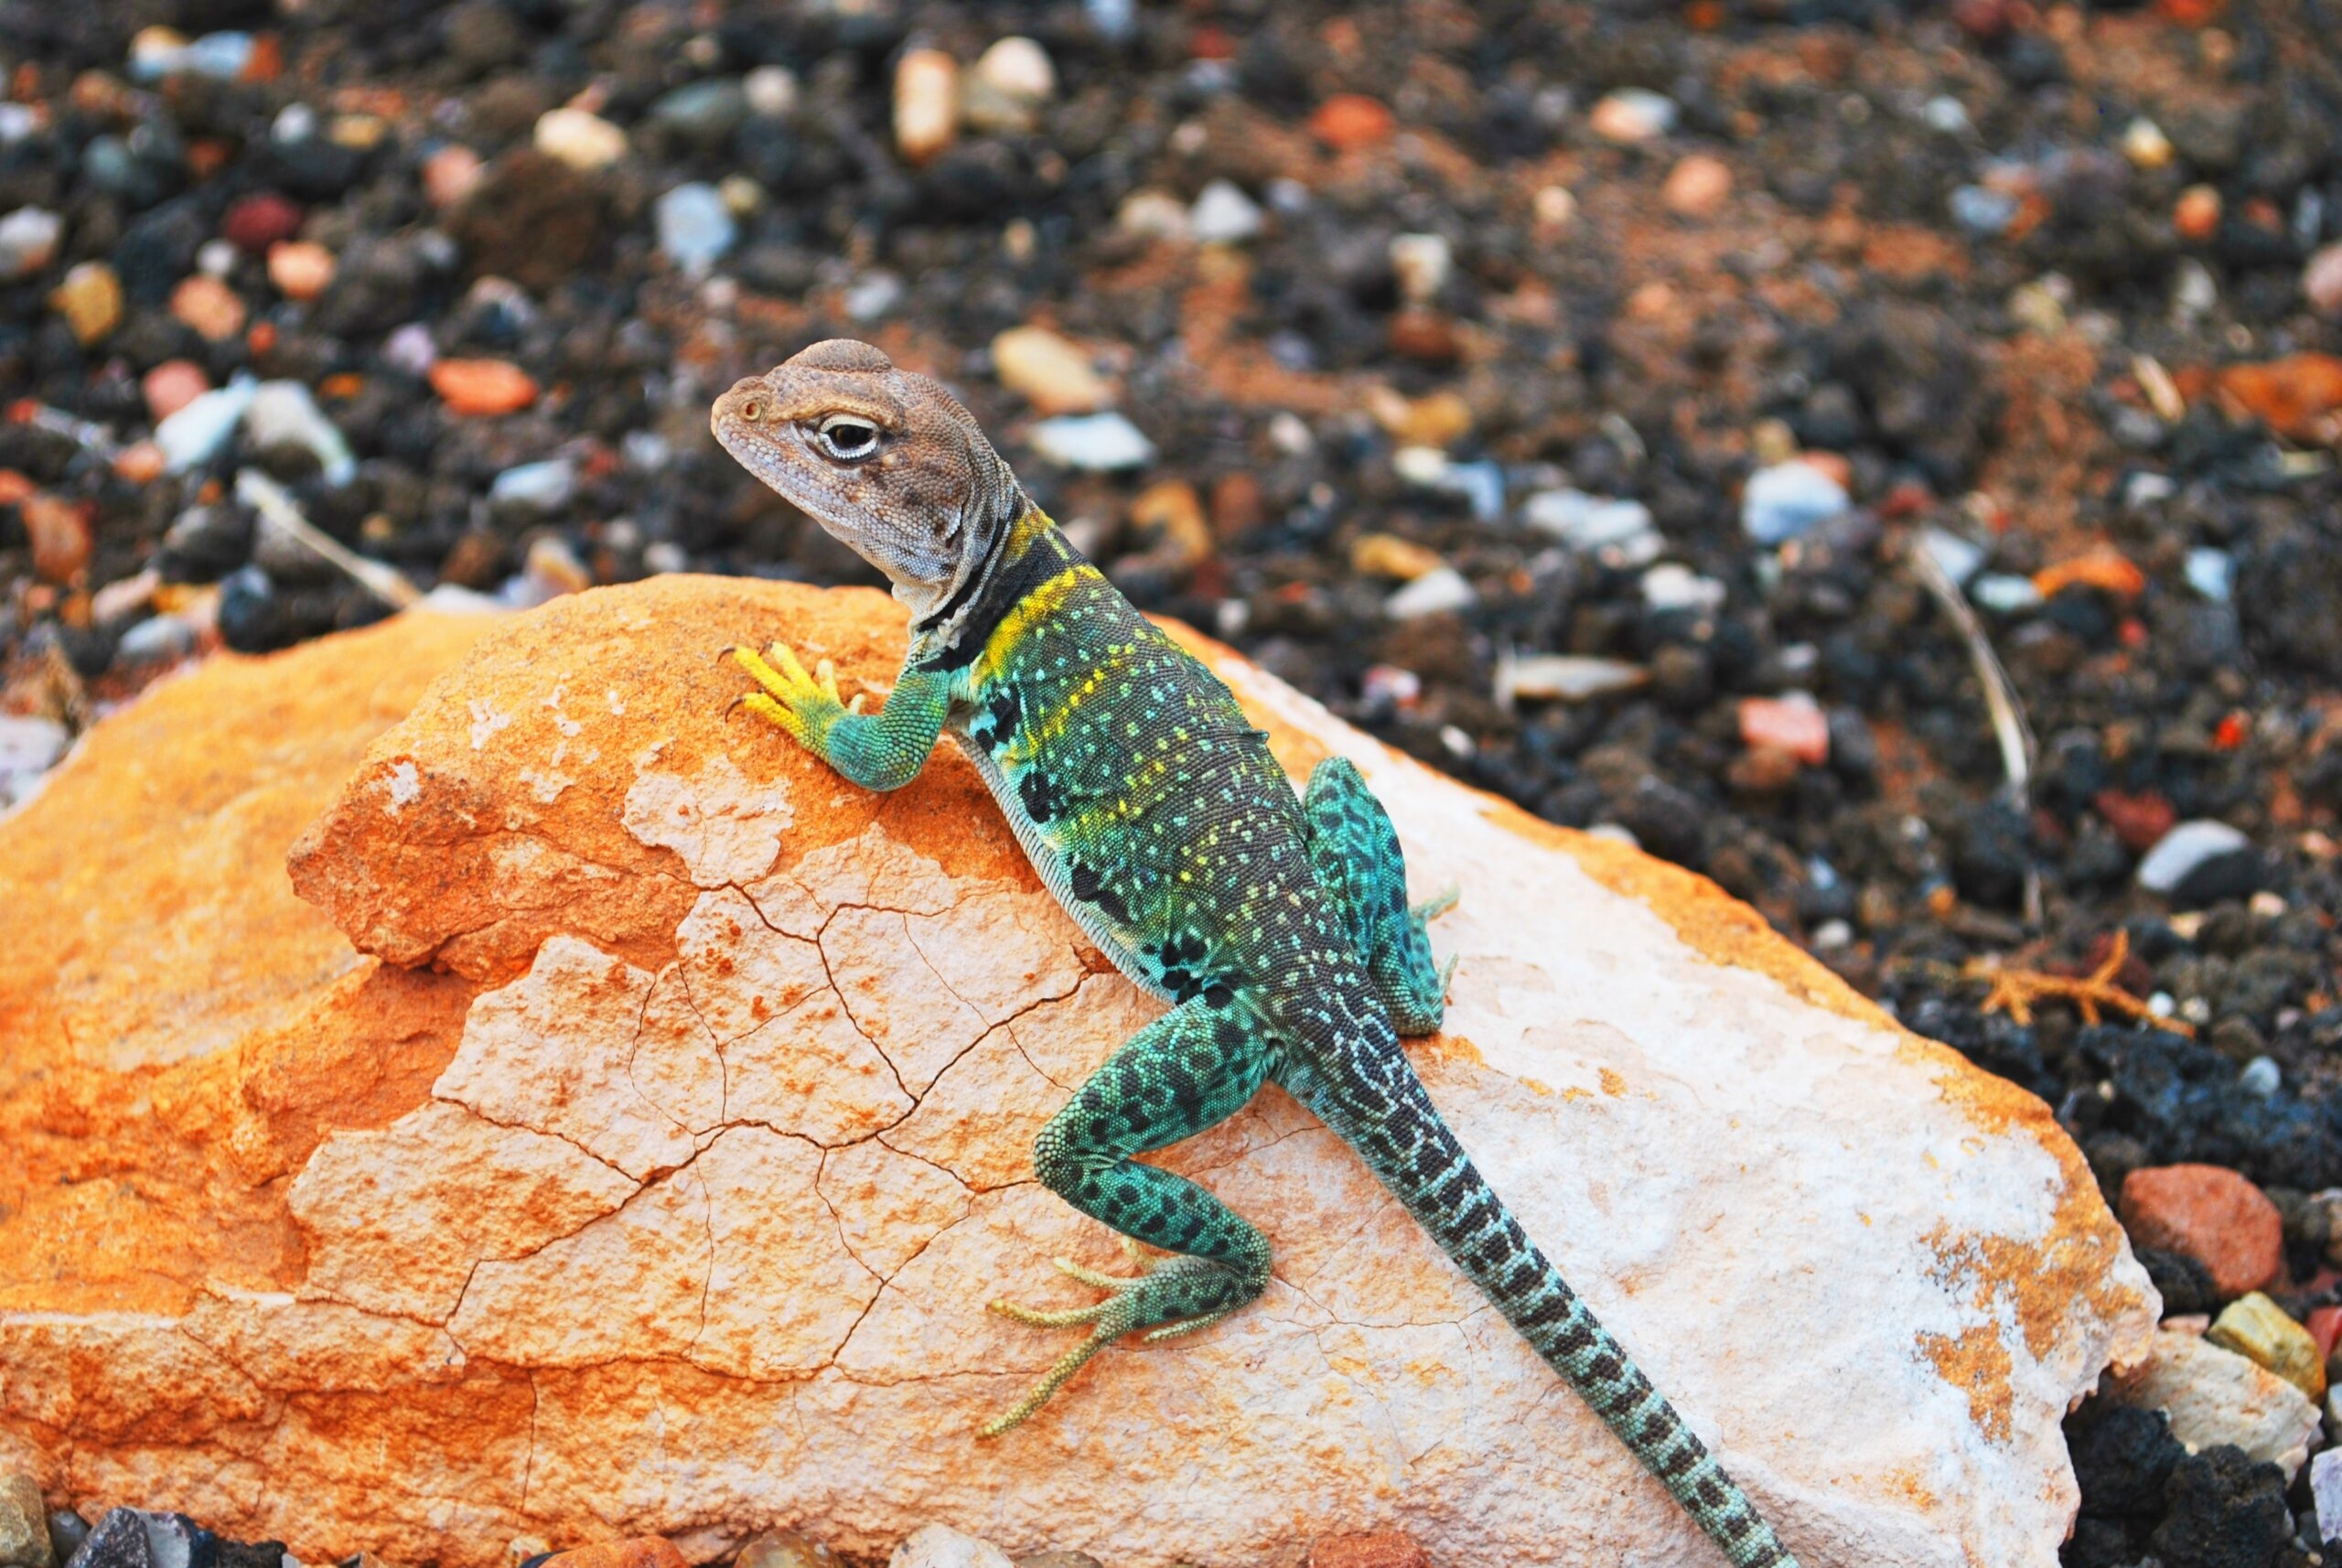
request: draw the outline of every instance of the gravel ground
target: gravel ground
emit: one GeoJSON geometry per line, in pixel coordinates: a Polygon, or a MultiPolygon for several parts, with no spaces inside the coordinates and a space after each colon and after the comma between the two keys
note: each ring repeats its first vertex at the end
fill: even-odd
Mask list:
{"type": "MultiPolygon", "coordinates": [[[[2342,56],[2333,0],[2164,0],[2145,9],[1989,0],[1699,0],[1660,12],[1626,4],[803,5],[521,0],[393,6],[343,0],[0,1],[0,795],[22,795],[87,719],[207,649],[266,650],[369,620],[434,587],[521,604],[680,568],[854,583],[868,572],[715,449],[704,421],[714,393],[824,336],[862,336],[960,390],[1039,499],[1141,604],[1195,620],[1383,738],[1555,821],[1621,835],[1716,879],[1869,995],[2056,1104],[2113,1197],[2134,1167],[2209,1161],[2267,1187],[2290,1227],[2282,1302],[2298,1316],[2339,1300],[2312,1192],[2342,1185],[2336,816],[2342,796],[2342,56]]],[[[2173,1454],[2085,1411],[2083,1564],[2298,1563],[2317,1537],[2307,1475],[2173,1454]]]]}

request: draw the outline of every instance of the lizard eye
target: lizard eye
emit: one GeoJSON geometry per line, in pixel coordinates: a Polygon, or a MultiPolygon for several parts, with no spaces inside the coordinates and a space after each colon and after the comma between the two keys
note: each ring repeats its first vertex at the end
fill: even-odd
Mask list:
{"type": "Polygon", "coordinates": [[[827,416],[818,427],[818,440],[828,455],[842,461],[853,462],[870,457],[878,448],[881,437],[879,429],[866,419],[857,415],[842,413],[827,416]]]}

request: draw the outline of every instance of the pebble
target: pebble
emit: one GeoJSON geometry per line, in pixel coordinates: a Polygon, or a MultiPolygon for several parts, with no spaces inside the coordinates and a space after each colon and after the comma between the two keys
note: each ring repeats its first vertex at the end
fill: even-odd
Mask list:
{"type": "Polygon", "coordinates": [[[1589,116],[1589,129],[1604,140],[1621,145],[1638,145],[1664,136],[1671,131],[1680,114],[1679,105],[1669,97],[1646,89],[1626,87],[1608,93],[1595,104],[1589,116]]]}
{"type": "Polygon", "coordinates": [[[127,669],[148,664],[177,661],[193,653],[199,638],[195,628],[177,615],[161,614],[142,620],[122,634],[115,646],[114,667],[127,669]]]}
{"type": "Polygon", "coordinates": [[[1679,563],[1663,563],[1649,568],[1640,579],[1640,589],[1645,604],[1656,611],[1680,610],[1712,611],[1721,607],[1728,594],[1724,584],[1698,574],[1679,563]]]}
{"type": "Polygon", "coordinates": [[[1385,614],[1394,619],[1412,619],[1436,614],[1456,612],[1468,607],[1477,601],[1477,593],[1470,582],[1453,567],[1443,564],[1419,576],[1391,595],[1384,602],[1385,614]]]}
{"type": "Polygon", "coordinates": [[[962,88],[962,115],[967,124],[978,132],[1023,134],[1038,127],[1040,109],[1057,94],[1057,77],[1053,63],[1043,47],[1029,38],[1012,36],[996,40],[980,57],[968,74],[962,88]]]}
{"type": "Polygon", "coordinates": [[[1388,246],[1389,260],[1403,297],[1418,306],[1433,299],[1445,285],[1453,269],[1452,247],[1445,236],[1434,233],[1406,233],[1394,236],[1388,246]]]}
{"type": "Polygon", "coordinates": [[[169,314],[210,342],[221,342],[233,338],[242,330],[246,319],[246,306],[233,290],[219,278],[200,271],[185,278],[170,295],[169,314]]]}
{"type": "Polygon", "coordinates": [[[1507,486],[1501,467],[1491,459],[1446,465],[1442,474],[1434,481],[1434,489],[1465,498],[1476,521],[1493,524],[1503,517],[1507,486]]]}
{"type": "Polygon", "coordinates": [[[1527,526],[1553,536],[1578,552],[1594,553],[1649,540],[1655,549],[1662,543],[1649,507],[1638,500],[1601,498],[1573,488],[1535,492],[1522,504],[1522,521],[1527,526]]]}
{"type": "MultiPolygon", "coordinates": [[[[54,1561],[39,1487],[27,1476],[13,1473],[0,1476],[0,1568],[50,1568],[54,1561]]],[[[5,773],[9,771],[5,741],[0,741],[0,794],[5,794],[5,773]]],[[[0,717],[0,726],[11,722],[0,717]]]]}
{"type": "Polygon", "coordinates": [[[1767,746],[1779,748],[1805,765],[1818,767],[1828,762],[1829,731],[1827,717],[1810,697],[1799,692],[1784,698],[1746,697],[1738,706],[1739,732],[1744,744],[1753,748],[1767,746]]]}
{"type": "Polygon", "coordinates": [[[1027,326],[1004,329],[993,338],[991,349],[994,373],[1001,384],[1024,396],[1036,412],[1043,416],[1093,413],[1105,408],[1113,402],[1112,388],[1093,368],[1090,354],[1080,346],[1045,328],[1027,326]]]}
{"type": "Polygon", "coordinates": [[[71,737],[63,725],[53,720],[37,716],[0,714],[0,811],[26,800],[68,748],[71,737]]]}
{"type": "Polygon", "coordinates": [[[152,566],[138,573],[106,585],[92,593],[90,603],[90,618],[93,625],[106,628],[144,611],[151,602],[161,581],[159,575],[152,566]]]}
{"type": "Polygon", "coordinates": [[[337,486],[348,484],[357,474],[356,458],[338,428],[320,411],[307,387],[296,381],[274,380],[258,384],[242,415],[245,435],[253,447],[263,451],[281,446],[303,448],[316,457],[328,483],[337,486]]]}
{"type": "Polygon", "coordinates": [[[1678,161],[1670,172],[1661,188],[1661,200],[1670,211],[1685,218],[1708,217],[1721,208],[1731,193],[1734,182],[1731,169],[1720,159],[1705,154],[1692,154],[1678,161]]]}
{"type": "Polygon", "coordinates": [[[245,253],[257,256],[265,253],[272,246],[291,240],[298,233],[305,214],[300,205],[274,191],[261,191],[240,197],[227,208],[220,220],[220,235],[245,253]]]}
{"type": "Polygon", "coordinates": [[[2178,906],[2194,908],[2229,897],[2242,897],[2252,891],[2259,882],[2258,851],[2246,834],[2228,824],[2207,818],[2179,822],[2149,849],[2136,869],[2136,881],[2141,889],[2165,896],[2178,906]]]}
{"type": "Polygon", "coordinates": [[[1378,99],[1357,93],[1342,93],[1327,98],[1312,114],[1308,123],[1311,134],[1338,152],[1357,151],[1387,143],[1395,131],[1395,119],[1391,110],[1378,99]]]}
{"type": "Polygon", "coordinates": [[[2014,221],[2021,206],[2016,197],[2007,192],[1977,185],[1962,185],[1954,190],[1949,202],[1951,219],[1961,228],[1978,235],[1989,237],[2003,234],[2014,221]]]}
{"type": "Polygon", "coordinates": [[[94,546],[89,503],[70,501],[40,491],[25,497],[18,504],[19,520],[29,540],[31,559],[36,574],[52,583],[70,584],[87,565],[94,546]]]}
{"type": "Polygon", "coordinates": [[[939,1524],[929,1524],[915,1531],[896,1548],[886,1568],[1015,1568],[1011,1559],[994,1544],[939,1524]]]}
{"type": "Polygon", "coordinates": [[[1087,471],[1112,471],[1140,467],[1155,460],[1155,446],[1123,414],[1110,411],[1082,415],[1066,415],[1040,420],[1028,430],[1027,442],[1038,456],[1060,467],[1087,471]]]}
{"type": "Polygon", "coordinates": [[[566,459],[555,458],[515,466],[499,473],[489,488],[489,499],[540,513],[556,511],[567,506],[575,491],[576,475],[575,465],[566,459]]]}
{"type": "Polygon", "coordinates": [[[425,377],[437,358],[436,343],[429,328],[420,322],[410,322],[396,328],[384,338],[381,352],[384,362],[416,378],[425,377]]]}
{"type": "Polygon", "coordinates": [[[2306,1457],[2308,1443],[2318,1429],[2318,1407],[2290,1382],[2269,1372],[2243,1356],[2208,1342],[2199,1336],[2165,1328],[2153,1337],[2143,1365],[2116,1381],[2113,1393],[2120,1402],[2165,1411],[2174,1437],[2193,1451],[2231,1444],[2256,1460],[2278,1465],[2289,1478],[2306,1457]]]}
{"type": "Polygon", "coordinates": [[[1792,459],[1758,469],[1749,477],[1743,493],[1741,519],[1745,532],[1758,544],[1776,545],[1799,537],[1815,525],[1844,512],[1851,503],[1844,487],[1820,468],[1801,459],[1792,459]]]}
{"type": "Polygon", "coordinates": [[[153,437],[164,455],[167,472],[182,471],[209,461],[221,449],[244,415],[257,390],[257,382],[247,375],[237,375],[228,386],[199,393],[157,424],[153,437]]]}
{"type": "Polygon", "coordinates": [[[2168,166],[2175,157],[2175,149],[2169,138],[2153,120],[2138,116],[2126,124],[2122,140],[2122,150],[2126,158],[2137,167],[2148,170],[2159,169],[2168,166]]]}
{"type": "Polygon", "coordinates": [[[670,189],[659,198],[654,210],[659,250],[688,275],[702,276],[736,243],[738,224],[714,185],[691,181],[670,189]]]}
{"type": "Polygon", "coordinates": [[[1120,231],[1147,238],[1183,242],[1191,238],[1187,206],[1168,192],[1144,188],[1128,195],[1117,210],[1116,226],[1120,231]]]}
{"type": "Polygon", "coordinates": [[[2276,1277],[2282,1263],[2283,1225],[2278,1210],[2260,1188],[2234,1171],[2209,1165],[2186,1164],[2134,1169],[2123,1179],[2120,1201],[2121,1218],[2134,1245],[2184,1253],[2206,1266],[2223,1300],[2261,1288],[2276,1277]]]}
{"type": "Polygon", "coordinates": [[[2209,547],[2197,547],[2189,549],[2184,560],[2184,574],[2191,587],[2205,599],[2218,604],[2230,603],[2234,575],[2234,559],[2228,552],[2209,547]]]}
{"type": "Polygon", "coordinates": [[[2173,215],[2174,227],[2184,239],[2197,242],[2208,240],[2217,231],[2222,214],[2222,199],[2217,188],[2199,184],[2184,190],[2175,206],[2173,215]]]}
{"type": "Polygon", "coordinates": [[[934,48],[908,49],[897,63],[892,95],[893,127],[897,151],[914,166],[929,162],[953,142],[959,116],[958,66],[951,55],[934,48]]]}
{"type": "Polygon", "coordinates": [[[191,360],[175,358],[154,366],[141,380],[141,390],[151,417],[157,421],[167,419],[211,389],[209,379],[202,368],[191,360]]]}
{"type": "Polygon", "coordinates": [[[2304,294],[2315,310],[2330,317],[2342,317],[2342,240],[2315,250],[2305,263],[2302,274],[2301,285],[2304,294]]]}
{"type": "Polygon", "coordinates": [[[746,89],[738,81],[719,78],[694,81],[674,88],[653,102],[648,112],[650,121],[704,147],[715,147],[733,133],[749,113],[746,89]]]}
{"type": "Polygon", "coordinates": [[[1987,558],[1990,551],[1963,537],[1930,524],[1920,531],[1919,542],[1952,584],[1964,587],[1987,558]]]}
{"type": "Polygon", "coordinates": [[[1413,582],[1446,564],[1438,553],[1416,542],[1388,532],[1370,532],[1359,536],[1351,546],[1349,559],[1352,570],[1363,575],[1413,582]]]}
{"type": "Polygon", "coordinates": [[[486,166],[477,152],[460,144],[448,144],[431,154],[422,164],[421,178],[425,199],[434,209],[444,210],[458,205],[479,183],[486,166]]]}
{"type": "Polygon", "coordinates": [[[310,242],[294,241],[276,243],[268,252],[266,266],[270,281],[286,298],[307,303],[321,296],[333,281],[336,270],[336,257],[325,246],[310,242]]]}
{"type": "Polygon", "coordinates": [[[743,80],[742,86],[747,106],[753,114],[768,119],[785,118],[794,113],[800,99],[799,82],[795,73],[784,65],[763,65],[751,70],[743,80]]]}
{"type": "Polygon", "coordinates": [[[1649,669],[1629,661],[1598,657],[1558,654],[1508,655],[1499,660],[1495,679],[1495,696],[1499,705],[1509,707],[1519,699],[1583,702],[1638,689],[1649,683],[1649,669]]]}
{"type": "Polygon", "coordinates": [[[2299,1388],[2310,1400],[2323,1399],[2326,1383],[2324,1361],[2310,1333],[2262,1293],[2254,1290],[2228,1305],[2208,1328],[2205,1337],[2212,1343],[2242,1355],[2299,1388]]]}
{"type": "Polygon", "coordinates": [[[484,359],[450,359],[438,360],[428,370],[429,383],[453,413],[469,416],[492,416],[514,413],[532,405],[538,396],[538,385],[525,371],[507,361],[484,359]]]}
{"type": "Polygon", "coordinates": [[[585,110],[564,107],[546,111],[535,123],[532,143],[540,151],[577,171],[586,172],[605,168],[626,156],[630,147],[625,130],[585,110]]]}
{"type": "Polygon", "coordinates": [[[113,267],[103,262],[89,261],[73,265],[48,296],[48,302],[65,319],[76,340],[87,348],[112,334],[124,319],[124,294],[120,281],[113,267]]]}
{"type": "Polygon", "coordinates": [[[1969,584],[1968,596],[1978,607],[1994,614],[2005,616],[2020,614],[2036,608],[2045,602],[2044,596],[2030,578],[2005,574],[1982,574],[1969,584]]]}
{"type": "Polygon", "coordinates": [[[843,1568],[837,1554],[826,1544],[797,1530],[766,1530],[754,1535],[742,1546],[731,1568],[843,1568]]]}
{"type": "Polygon", "coordinates": [[[1242,189],[1225,178],[1215,178],[1205,186],[1187,215],[1191,237],[1202,243],[1237,243],[1258,237],[1265,222],[1262,209],[1242,189]]]}
{"type": "Polygon", "coordinates": [[[2319,1535],[2326,1541],[2342,1538],[2342,1449],[2328,1447],[2315,1455],[2310,1464],[2310,1481],[2319,1535]]]}
{"type": "Polygon", "coordinates": [[[38,272],[48,265],[63,241],[63,220],[59,214],[36,207],[23,207],[0,217],[0,281],[16,281],[38,272]]]}

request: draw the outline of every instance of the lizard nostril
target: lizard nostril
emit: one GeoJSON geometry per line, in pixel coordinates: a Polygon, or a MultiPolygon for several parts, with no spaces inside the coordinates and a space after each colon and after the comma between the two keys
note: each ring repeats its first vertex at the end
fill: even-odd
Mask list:
{"type": "Polygon", "coordinates": [[[739,414],[744,419],[752,423],[758,422],[763,418],[764,405],[760,400],[753,397],[741,403],[738,406],[739,414]]]}

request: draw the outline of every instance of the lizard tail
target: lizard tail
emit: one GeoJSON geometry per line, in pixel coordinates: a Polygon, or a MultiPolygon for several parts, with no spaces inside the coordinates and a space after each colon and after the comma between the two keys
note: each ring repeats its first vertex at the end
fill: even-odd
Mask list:
{"type": "Polygon", "coordinates": [[[1522,1230],[1442,1120],[1393,1036],[1386,1050],[1339,1049],[1332,1061],[1289,1063],[1281,1078],[1291,1093],[1359,1151],[1384,1185],[1721,1548],[1736,1568],[1797,1568],[1796,1562],[1742,1491],[1522,1230]]]}

